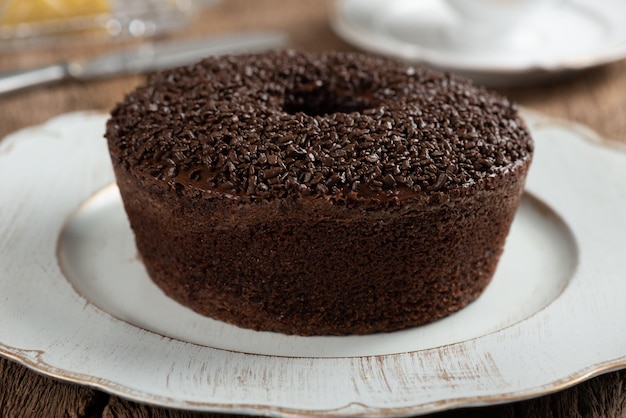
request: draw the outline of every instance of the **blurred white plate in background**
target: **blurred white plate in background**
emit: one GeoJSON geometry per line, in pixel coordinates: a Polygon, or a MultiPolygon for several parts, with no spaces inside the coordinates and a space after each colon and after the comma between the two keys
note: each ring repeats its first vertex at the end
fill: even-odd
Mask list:
{"type": "Polygon", "coordinates": [[[425,64],[434,68],[451,71],[469,77],[482,84],[490,86],[524,85],[539,82],[571,72],[612,62],[626,57],[626,0],[569,0],[553,1],[520,18],[519,22],[486,38],[484,44],[467,47],[458,42],[469,24],[445,0],[338,0],[331,16],[331,23],[336,33],[346,41],[366,51],[425,64]]]}

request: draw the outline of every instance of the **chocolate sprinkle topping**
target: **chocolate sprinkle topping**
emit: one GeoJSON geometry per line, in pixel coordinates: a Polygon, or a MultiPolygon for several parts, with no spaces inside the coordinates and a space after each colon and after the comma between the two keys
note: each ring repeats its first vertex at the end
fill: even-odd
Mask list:
{"type": "Polygon", "coordinates": [[[511,169],[532,154],[532,141],[514,106],[506,99],[457,77],[382,58],[359,54],[338,52],[314,53],[285,51],[257,54],[208,58],[197,64],[154,74],[113,110],[106,133],[113,157],[135,170],[165,181],[178,189],[194,188],[211,191],[217,190],[232,196],[268,199],[292,196],[324,196],[333,199],[372,197],[390,198],[402,194],[420,194],[450,191],[467,186],[511,169]]]}

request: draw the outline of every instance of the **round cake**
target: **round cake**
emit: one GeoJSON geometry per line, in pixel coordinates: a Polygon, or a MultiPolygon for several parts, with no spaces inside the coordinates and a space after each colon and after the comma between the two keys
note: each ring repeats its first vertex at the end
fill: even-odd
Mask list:
{"type": "Polygon", "coordinates": [[[278,51],[256,54],[207,58],[200,63],[154,74],[116,106],[107,125],[106,135],[117,181],[139,252],[152,280],[171,298],[201,314],[245,328],[299,335],[339,335],[387,332],[424,324],[458,311],[479,296],[492,277],[522,193],[533,150],[532,138],[509,100],[454,76],[383,58],[354,53],[278,51]]]}

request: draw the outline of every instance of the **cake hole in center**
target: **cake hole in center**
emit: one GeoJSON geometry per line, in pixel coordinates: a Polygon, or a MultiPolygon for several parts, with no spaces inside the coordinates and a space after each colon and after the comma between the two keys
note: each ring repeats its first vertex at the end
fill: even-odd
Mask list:
{"type": "Polygon", "coordinates": [[[377,104],[374,99],[365,95],[354,94],[353,96],[348,94],[342,94],[324,89],[314,89],[316,90],[287,92],[283,106],[283,110],[290,114],[304,113],[310,116],[322,116],[337,113],[343,113],[362,112],[366,110],[375,108],[377,104]]]}

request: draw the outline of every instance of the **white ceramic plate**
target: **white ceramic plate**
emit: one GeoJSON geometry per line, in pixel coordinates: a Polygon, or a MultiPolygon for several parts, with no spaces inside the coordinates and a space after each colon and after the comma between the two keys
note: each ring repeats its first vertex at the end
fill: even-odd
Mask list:
{"type": "Polygon", "coordinates": [[[137,258],[130,231],[113,180],[106,144],[102,137],[105,115],[93,113],[73,113],[16,133],[0,143],[0,353],[43,373],[90,385],[127,398],[175,408],[275,415],[415,415],[449,408],[516,400],[557,390],[602,372],[626,366],[626,306],[623,301],[626,265],[626,154],[593,141],[594,135],[580,127],[525,113],[538,144],[525,195],[493,282],[479,300],[460,312],[434,324],[400,332],[358,337],[300,337],[248,331],[199,316],[164,297],[151,283],[137,258]]]}
{"type": "Polygon", "coordinates": [[[338,0],[330,21],[337,34],[350,43],[364,50],[429,65],[438,69],[453,71],[474,79],[480,83],[491,86],[530,84],[573,71],[608,63],[626,57],[626,26],[623,21],[626,14],[626,2],[622,0],[570,0],[552,1],[549,5],[529,14],[507,31],[500,30],[478,47],[464,47],[455,40],[468,24],[443,0],[338,0]]]}

